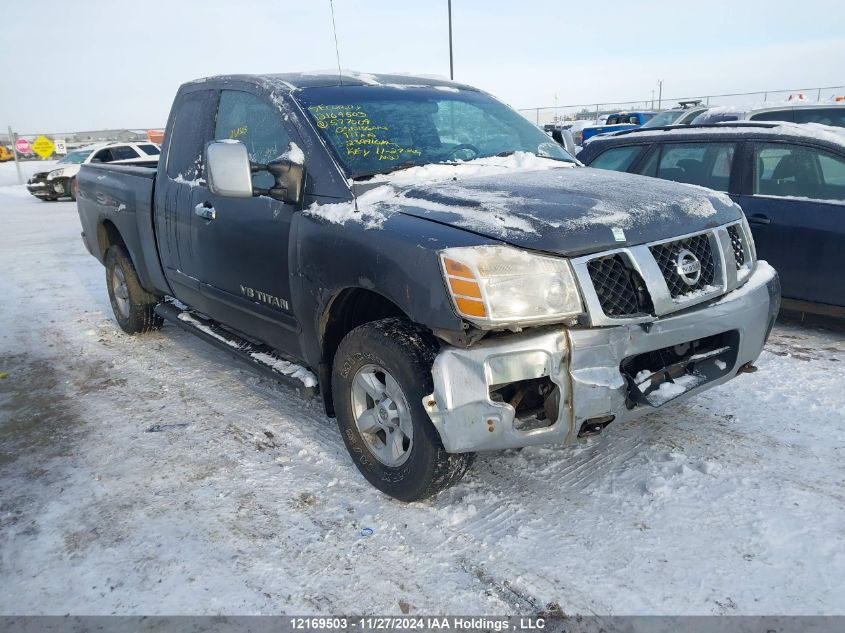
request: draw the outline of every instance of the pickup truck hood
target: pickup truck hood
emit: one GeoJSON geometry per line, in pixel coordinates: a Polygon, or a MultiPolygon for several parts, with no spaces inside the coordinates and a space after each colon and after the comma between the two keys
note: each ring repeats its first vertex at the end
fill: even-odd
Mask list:
{"type": "Polygon", "coordinates": [[[631,245],[672,238],[737,220],[742,216],[742,210],[726,196],[706,189],[657,179],[609,171],[578,167],[562,167],[553,169],[521,171],[517,170],[489,175],[475,173],[463,178],[458,168],[453,178],[395,187],[395,196],[380,196],[376,205],[383,209],[463,229],[523,248],[569,256],[576,256],[631,245]]]}

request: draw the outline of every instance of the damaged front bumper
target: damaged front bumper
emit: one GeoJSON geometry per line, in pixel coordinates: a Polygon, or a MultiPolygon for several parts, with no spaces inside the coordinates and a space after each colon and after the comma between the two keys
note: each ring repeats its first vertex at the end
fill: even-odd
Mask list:
{"type": "Polygon", "coordinates": [[[757,359],[767,339],[780,306],[780,285],[776,271],[762,261],[745,285],[712,302],[647,323],[586,329],[546,328],[486,339],[467,349],[444,347],[436,357],[432,370],[435,391],[422,401],[448,452],[454,453],[572,442],[579,436],[595,433],[612,421],[625,421],[647,413],[667,403],[682,400],[731,379],[757,359]]]}
{"type": "Polygon", "coordinates": [[[44,198],[51,199],[64,196],[69,194],[69,180],[62,177],[52,179],[48,178],[47,174],[36,174],[28,180],[26,187],[29,193],[38,198],[44,198]]]}

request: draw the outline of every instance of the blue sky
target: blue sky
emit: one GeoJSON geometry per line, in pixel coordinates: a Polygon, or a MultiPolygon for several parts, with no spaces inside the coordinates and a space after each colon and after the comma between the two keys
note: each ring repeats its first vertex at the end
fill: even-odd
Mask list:
{"type": "MultiPolygon", "coordinates": [[[[476,85],[519,107],[649,98],[659,79],[663,79],[665,97],[845,84],[845,2],[815,0],[754,2],[711,0],[696,2],[636,0],[597,3],[552,1],[453,0],[455,79],[476,85]]],[[[191,78],[229,72],[282,72],[336,67],[328,0],[178,0],[112,1],[3,0],[0,11],[5,37],[0,57],[3,97],[0,101],[0,126],[23,131],[68,131],[94,128],[163,126],[177,85],[191,78]]],[[[399,72],[449,75],[446,0],[334,0],[342,66],[368,72],[399,72]]]]}

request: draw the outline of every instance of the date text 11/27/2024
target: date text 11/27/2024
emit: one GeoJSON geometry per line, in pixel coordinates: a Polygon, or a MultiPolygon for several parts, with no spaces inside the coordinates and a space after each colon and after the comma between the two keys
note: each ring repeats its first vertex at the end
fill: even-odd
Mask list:
{"type": "Polygon", "coordinates": [[[537,631],[546,629],[546,622],[544,618],[536,617],[462,617],[458,616],[442,617],[434,616],[430,617],[420,616],[390,617],[367,616],[354,618],[346,617],[294,617],[290,619],[291,629],[297,631],[345,631],[356,629],[363,631],[424,631],[435,630],[484,631],[533,630],[537,631]]]}

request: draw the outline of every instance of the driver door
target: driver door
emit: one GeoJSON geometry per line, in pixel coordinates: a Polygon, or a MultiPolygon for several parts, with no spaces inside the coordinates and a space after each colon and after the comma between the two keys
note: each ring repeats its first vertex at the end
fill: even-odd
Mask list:
{"type": "MultiPolygon", "coordinates": [[[[294,206],[265,196],[246,198],[225,197],[212,193],[205,182],[191,189],[192,243],[196,259],[201,293],[206,295],[207,312],[215,319],[282,350],[296,352],[298,325],[291,308],[289,265],[289,237],[294,206]]],[[[251,163],[265,164],[288,150],[293,133],[279,111],[265,96],[244,90],[221,90],[218,104],[214,140],[231,139],[245,143],[251,163]]],[[[269,172],[258,172],[252,177],[255,188],[269,188],[274,182],[269,172]]]]}

